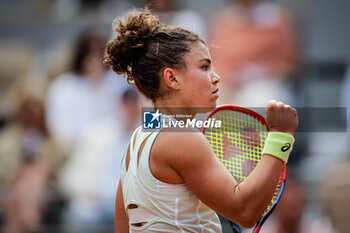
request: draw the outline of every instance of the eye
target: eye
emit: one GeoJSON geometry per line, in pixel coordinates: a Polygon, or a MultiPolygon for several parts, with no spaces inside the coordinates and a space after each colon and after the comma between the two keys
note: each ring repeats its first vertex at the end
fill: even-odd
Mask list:
{"type": "Polygon", "coordinates": [[[203,69],[205,71],[207,71],[209,69],[209,65],[204,65],[200,68],[203,69]]]}

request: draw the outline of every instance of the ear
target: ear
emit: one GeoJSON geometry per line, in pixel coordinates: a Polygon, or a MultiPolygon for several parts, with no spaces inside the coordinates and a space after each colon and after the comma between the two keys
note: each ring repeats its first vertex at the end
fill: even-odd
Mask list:
{"type": "Polygon", "coordinates": [[[179,80],[178,79],[175,74],[176,74],[176,71],[174,69],[170,68],[166,68],[163,73],[163,78],[167,86],[174,90],[179,90],[180,88],[179,80]]]}

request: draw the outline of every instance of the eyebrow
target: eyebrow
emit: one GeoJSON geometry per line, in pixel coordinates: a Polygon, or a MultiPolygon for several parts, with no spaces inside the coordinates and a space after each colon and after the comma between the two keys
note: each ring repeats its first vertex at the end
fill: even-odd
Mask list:
{"type": "Polygon", "coordinates": [[[199,60],[200,61],[206,61],[210,64],[211,64],[211,60],[208,58],[204,58],[199,60]]]}

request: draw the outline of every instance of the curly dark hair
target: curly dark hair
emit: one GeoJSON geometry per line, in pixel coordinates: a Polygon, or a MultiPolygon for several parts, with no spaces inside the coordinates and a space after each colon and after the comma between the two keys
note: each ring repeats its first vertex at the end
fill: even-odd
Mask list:
{"type": "Polygon", "coordinates": [[[190,43],[204,42],[197,34],[179,27],[161,24],[157,16],[153,15],[148,8],[141,10],[135,10],[130,13],[124,22],[121,19],[117,18],[118,25],[112,28],[118,35],[116,38],[108,42],[105,51],[104,63],[111,66],[114,71],[119,74],[125,74],[129,83],[135,83],[136,87],[148,98],[154,102],[156,99],[164,97],[167,91],[160,88],[160,77],[163,70],[167,67],[181,69],[187,68],[183,58],[186,54],[190,52],[190,43]]]}

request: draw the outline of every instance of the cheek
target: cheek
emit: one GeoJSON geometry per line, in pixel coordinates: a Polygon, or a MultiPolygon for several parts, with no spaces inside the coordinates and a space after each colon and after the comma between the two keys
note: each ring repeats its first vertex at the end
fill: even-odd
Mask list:
{"type": "Polygon", "coordinates": [[[189,88],[186,91],[188,95],[189,101],[191,101],[200,102],[201,100],[205,101],[206,100],[205,96],[207,96],[210,92],[211,94],[211,88],[212,90],[211,83],[210,72],[204,72],[200,70],[193,72],[189,74],[188,78],[190,78],[189,82],[185,83],[186,89],[189,88]]]}
{"type": "Polygon", "coordinates": [[[198,84],[198,85],[201,89],[202,91],[206,92],[210,92],[212,88],[210,74],[209,72],[205,72],[207,73],[202,73],[200,80],[198,84]]]}
{"type": "Polygon", "coordinates": [[[201,93],[199,94],[204,94],[208,92],[209,84],[208,86],[207,82],[204,82],[204,81],[200,83],[199,82],[198,87],[201,93]]]}
{"type": "Polygon", "coordinates": [[[198,104],[202,106],[206,106],[209,98],[211,98],[211,83],[207,80],[205,76],[203,76],[201,80],[196,85],[196,90],[194,98],[196,98],[198,104]]]}

